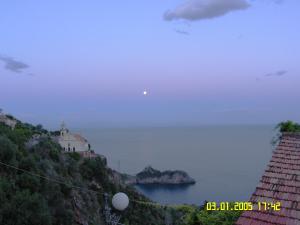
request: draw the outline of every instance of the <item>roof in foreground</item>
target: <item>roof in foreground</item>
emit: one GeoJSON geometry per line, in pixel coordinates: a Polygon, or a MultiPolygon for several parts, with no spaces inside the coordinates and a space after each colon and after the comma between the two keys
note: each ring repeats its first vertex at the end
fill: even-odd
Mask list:
{"type": "Polygon", "coordinates": [[[282,137],[280,142],[273,154],[272,158],[256,189],[251,198],[250,201],[254,203],[261,202],[281,202],[281,211],[274,211],[270,210],[268,211],[262,210],[244,211],[236,224],[239,225],[295,225],[300,225],[300,134],[285,133],[282,137]]]}

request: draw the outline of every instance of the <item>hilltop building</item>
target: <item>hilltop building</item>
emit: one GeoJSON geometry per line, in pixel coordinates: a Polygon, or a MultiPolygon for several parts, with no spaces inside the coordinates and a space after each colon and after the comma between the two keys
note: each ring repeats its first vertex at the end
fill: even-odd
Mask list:
{"type": "Polygon", "coordinates": [[[74,134],[69,132],[69,131],[66,127],[65,123],[63,122],[61,126],[60,132],[59,136],[52,137],[60,144],[60,145],[66,153],[67,152],[76,152],[80,154],[83,158],[95,158],[99,157],[105,161],[106,164],[106,158],[103,156],[94,152],[91,148],[91,147],[88,141],[83,137],[79,134],[74,134]]]}
{"type": "Polygon", "coordinates": [[[255,191],[250,199],[253,204],[267,203],[267,210],[263,209],[258,210],[257,205],[253,211],[244,211],[236,224],[241,225],[296,225],[300,224],[300,134],[290,133],[285,133],[281,138],[280,142],[273,154],[272,158],[255,191]],[[276,211],[270,207],[272,204],[280,203],[280,210],[276,211]]]}
{"type": "Polygon", "coordinates": [[[60,133],[60,135],[57,140],[63,149],[64,150],[68,152],[89,152],[90,150],[90,145],[87,140],[83,137],[81,135],[77,134],[70,133],[68,129],[66,128],[65,123],[62,123],[60,133]]]}
{"type": "Polygon", "coordinates": [[[8,116],[1,112],[3,111],[0,109],[0,123],[3,123],[8,126],[12,128],[10,129],[14,129],[17,123],[17,121],[9,116],[8,116]]]}

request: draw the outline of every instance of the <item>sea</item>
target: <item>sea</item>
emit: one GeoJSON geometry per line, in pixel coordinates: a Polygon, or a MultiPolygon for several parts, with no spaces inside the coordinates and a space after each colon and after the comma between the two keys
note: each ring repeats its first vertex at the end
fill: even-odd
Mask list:
{"type": "Polygon", "coordinates": [[[153,200],[163,204],[190,204],[201,205],[205,201],[247,201],[255,189],[271,157],[274,148],[270,143],[275,134],[273,125],[209,125],[194,127],[149,127],[103,128],[82,128],[76,130],[88,139],[95,152],[106,156],[110,167],[121,172],[134,175],[141,171],[147,166],[160,170],[183,170],[196,180],[196,185],[156,185],[136,186],[137,190],[153,200]]]}

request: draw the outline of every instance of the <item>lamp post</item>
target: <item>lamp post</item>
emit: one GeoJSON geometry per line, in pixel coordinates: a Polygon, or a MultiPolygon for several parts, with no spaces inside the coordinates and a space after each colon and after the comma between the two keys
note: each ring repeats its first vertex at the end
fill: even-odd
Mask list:
{"type": "MultiPolygon", "coordinates": [[[[106,192],[104,195],[105,204],[103,212],[105,219],[106,224],[109,225],[125,225],[121,223],[120,222],[121,216],[111,212],[112,209],[111,208],[109,205],[109,196],[106,192]]],[[[114,208],[120,211],[122,211],[126,209],[127,208],[129,204],[129,200],[128,196],[124,193],[118,193],[114,195],[112,199],[112,204],[114,208]]]]}

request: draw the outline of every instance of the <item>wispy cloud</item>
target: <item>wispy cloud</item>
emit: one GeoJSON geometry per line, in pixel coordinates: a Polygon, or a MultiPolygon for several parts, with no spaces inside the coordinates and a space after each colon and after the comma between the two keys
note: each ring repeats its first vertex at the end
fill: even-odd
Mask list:
{"type": "Polygon", "coordinates": [[[256,2],[269,3],[282,4],[286,1],[284,0],[251,0],[251,2],[256,2]]]}
{"type": "Polygon", "coordinates": [[[179,34],[186,35],[190,35],[190,33],[186,31],[177,29],[174,29],[175,32],[179,34]]]}
{"type": "Polygon", "coordinates": [[[283,76],[287,74],[289,72],[286,70],[280,70],[278,71],[266,74],[264,75],[267,77],[279,76],[283,76]]]}
{"type": "Polygon", "coordinates": [[[244,10],[250,7],[250,4],[245,0],[186,0],[186,2],[181,5],[177,6],[175,9],[165,12],[164,17],[165,20],[170,21],[178,19],[183,19],[193,21],[197,20],[210,19],[222,16],[230,12],[240,10],[244,10]]]}
{"type": "Polygon", "coordinates": [[[4,68],[8,70],[16,73],[20,73],[24,71],[26,69],[30,66],[20,61],[18,61],[11,57],[0,55],[0,62],[1,60],[4,64],[4,68]]]}
{"type": "Polygon", "coordinates": [[[270,109],[271,108],[263,107],[258,107],[260,106],[254,107],[255,106],[251,107],[243,107],[229,108],[219,109],[212,112],[219,113],[252,113],[265,111],[269,111],[270,109]]]}

